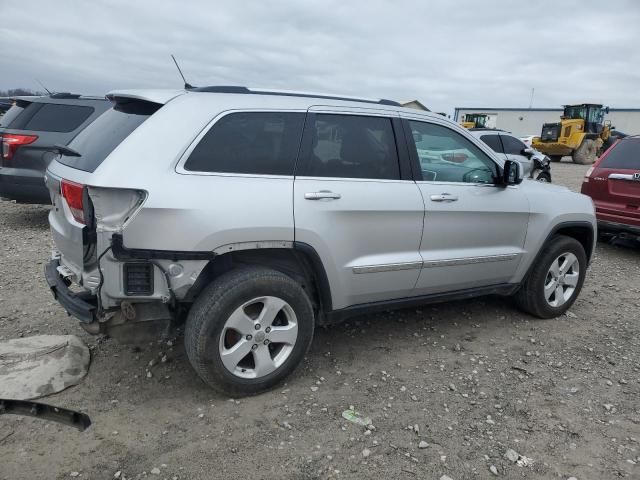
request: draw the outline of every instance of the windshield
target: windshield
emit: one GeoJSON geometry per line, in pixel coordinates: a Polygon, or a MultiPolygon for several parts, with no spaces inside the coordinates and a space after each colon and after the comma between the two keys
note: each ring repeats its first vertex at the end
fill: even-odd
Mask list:
{"type": "Polygon", "coordinates": [[[604,114],[604,112],[602,108],[596,107],[590,107],[588,111],[587,118],[587,122],[599,124],[603,122],[604,114]]]}
{"type": "Polygon", "coordinates": [[[465,120],[467,122],[472,122],[474,123],[476,128],[486,128],[486,125],[488,117],[486,115],[482,114],[467,114],[465,120]]]}

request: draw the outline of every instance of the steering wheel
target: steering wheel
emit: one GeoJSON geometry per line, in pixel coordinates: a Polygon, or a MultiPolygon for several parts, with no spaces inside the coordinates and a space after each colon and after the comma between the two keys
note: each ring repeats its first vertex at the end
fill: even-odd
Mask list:
{"type": "Polygon", "coordinates": [[[493,174],[489,169],[485,168],[475,168],[466,172],[463,176],[463,182],[468,183],[490,183],[485,180],[481,180],[483,177],[486,178],[484,175],[479,175],[478,172],[481,172],[488,176],[491,181],[493,180],[493,174]]]}

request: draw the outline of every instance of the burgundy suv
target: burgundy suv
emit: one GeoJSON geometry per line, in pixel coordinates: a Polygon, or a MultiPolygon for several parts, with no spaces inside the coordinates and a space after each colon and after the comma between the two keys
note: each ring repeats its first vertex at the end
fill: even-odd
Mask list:
{"type": "Polygon", "coordinates": [[[600,233],[606,233],[635,237],[640,239],[640,136],[620,139],[604,153],[585,174],[581,191],[592,198],[595,204],[597,220],[600,233]]]}

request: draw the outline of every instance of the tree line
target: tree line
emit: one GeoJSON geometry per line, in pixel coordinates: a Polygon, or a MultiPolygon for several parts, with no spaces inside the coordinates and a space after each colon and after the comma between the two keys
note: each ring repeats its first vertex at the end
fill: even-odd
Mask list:
{"type": "Polygon", "coordinates": [[[32,96],[45,95],[45,92],[35,91],[24,88],[16,88],[14,89],[0,90],[0,97],[26,96],[32,96]]]}

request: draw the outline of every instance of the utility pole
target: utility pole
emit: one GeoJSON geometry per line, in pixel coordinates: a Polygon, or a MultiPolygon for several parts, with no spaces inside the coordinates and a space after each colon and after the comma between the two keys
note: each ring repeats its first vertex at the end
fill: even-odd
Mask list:
{"type": "Polygon", "coordinates": [[[534,96],[535,88],[532,87],[531,90],[530,100],[529,105],[529,109],[531,109],[533,104],[533,100],[534,96]]]}

